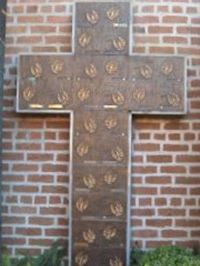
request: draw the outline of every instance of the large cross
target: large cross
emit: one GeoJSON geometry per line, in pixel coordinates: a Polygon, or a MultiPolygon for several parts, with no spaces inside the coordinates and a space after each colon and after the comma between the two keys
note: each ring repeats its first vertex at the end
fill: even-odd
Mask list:
{"type": "Polygon", "coordinates": [[[21,55],[20,60],[17,96],[17,111],[23,113],[71,113],[70,203],[69,264],[75,266],[121,266],[129,265],[129,252],[130,248],[129,233],[130,180],[131,140],[131,117],[133,113],[154,114],[180,114],[185,113],[185,62],[183,58],[175,56],[171,57],[131,55],[129,43],[131,18],[130,13],[130,6],[128,2],[106,2],[104,3],[76,3],[75,54],[21,55]]]}

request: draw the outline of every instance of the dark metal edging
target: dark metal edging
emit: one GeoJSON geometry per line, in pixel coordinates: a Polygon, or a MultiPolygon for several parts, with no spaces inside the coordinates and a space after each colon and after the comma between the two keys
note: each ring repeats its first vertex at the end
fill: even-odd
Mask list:
{"type": "Polygon", "coordinates": [[[0,261],[1,263],[2,245],[3,245],[2,240],[2,215],[1,217],[2,209],[2,162],[2,141],[3,123],[3,98],[4,78],[4,62],[5,46],[5,42],[6,22],[6,12],[7,0],[0,0],[0,261]]]}

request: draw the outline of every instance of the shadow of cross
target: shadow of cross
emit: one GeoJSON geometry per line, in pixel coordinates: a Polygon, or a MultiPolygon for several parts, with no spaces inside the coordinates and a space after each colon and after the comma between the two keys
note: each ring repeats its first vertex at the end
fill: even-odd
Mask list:
{"type": "Polygon", "coordinates": [[[23,113],[70,113],[72,123],[71,132],[70,215],[69,265],[91,266],[118,266],[129,265],[129,248],[130,180],[131,134],[131,117],[132,113],[153,114],[180,114],[185,113],[185,59],[177,56],[151,56],[131,55],[129,46],[130,28],[130,6],[128,2],[107,2],[105,3],[76,3],[75,54],[46,54],[20,55],[20,62],[17,96],[17,111],[23,113]]]}

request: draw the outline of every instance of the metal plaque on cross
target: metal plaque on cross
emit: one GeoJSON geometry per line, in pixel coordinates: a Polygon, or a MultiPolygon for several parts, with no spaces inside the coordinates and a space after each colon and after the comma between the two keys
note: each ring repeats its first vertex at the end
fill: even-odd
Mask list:
{"type": "Polygon", "coordinates": [[[130,238],[129,233],[130,198],[131,118],[132,114],[182,114],[186,113],[185,59],[178,56],[149,56],[130,54],[130,37],[131,19],[130,4],[126,2],[112,2],[96,3],[75,3],[75,30],[74,39],[75,53],[53,54],[25,54],[20,56],[17,92],[17,112],[24,113],[71,113],[71,125],[70,194],[70,200],[69,265],[76,266],[104,266],[122,266],[129,265],[130,238]]]}

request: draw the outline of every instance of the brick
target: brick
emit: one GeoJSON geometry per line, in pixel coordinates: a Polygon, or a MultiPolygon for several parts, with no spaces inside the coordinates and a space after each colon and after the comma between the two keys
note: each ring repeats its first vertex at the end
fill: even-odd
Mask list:
{"type": "MultiPolygon", "coordinates": [[[[58,204],[61,204],[61,197],[59,196],[51,196],[49,200],[50,205],[51,204],[56,204],[54,205],[58,204]]],[[[59,189],[57,193],[58,194],[59,193],[60,195],[59,189]]]]}
{"type": "Polygon", "coordinates": [[[149,26],[148,29],[148,33],[151,34],[162,34],[171,33],[173,32],[173,28],[169,26],[149,26]]]}
{"type": "Polygon", "coordinates": [[[43,25],[39,25],[35,26],[32,26],[31,28],[31,32],[34,33],[54,33],[56,32],[56,28],[55,26],[47,25],[49,26],[43,25]]]}
{"type": "Polygon", "coordinates": [[[67,16],[48,16],[47,19],[47,23],[71,23],[72,19],[71,17],[67,16]]]}
{"type": "Polygon", "coordinates": [[[142,166],[134,166],[133,169],[133,173],[136,174],[145,174],[149,173],[147,174],[155,173],[157,172],[157,168],[154,166],[146,166],[148,167],[142,166]]]}
{"type": "Polygon", "coordinates": [[[166,136],[165,134],[157,133],[155,134],[154,134],[153,138],[157,140],[165,140],[166,136]]]}
{"type": "Polygon", "coordinates": [[[187,232],[183,230],[163,230],[161,234],[162,234],[163,237],[168,238],[174,238],[181,237],[185,237],[187,236],[187,232]]]}
{"type": "Polygon", "coordinates": [[[46,204],[47,200],[46,196],[36,196],[35,199],[34,203],[37,204],[41,204],[39,205],[46,204]]]}
{"type": "Polygon", "coordinates": [[[25,217],[18,217],[10,215],[8,216],[3,215],[2,218],[3,225],[4,224],[25,224],[25,217]]]}
{"type": "Polygon", "coordinates": [[[136,195],[146,195],[144,194],[149,195],[153,195],[157,194],[157,188],[151,187],[135,187],[134,192],[136,195]]]}
{"type": "Polygon", "coordinates": [[[49,193],[53,194],[51,193],[66,194],[68,192],[68,188],[65,186],[57,186],[59,185],[53,186],[53,185],[51,186],[42,186],[42,193],[49,193]]]}
{"type": "Polygon", "coordinates": [[[32,246],[41,246],[39,247],[43,246],[47,246],[48,247],[52,245],[54,241],[52,240],[54,239],[29,239],[29,242],[28,243],[32,246]]]}
{"type": "Polygon", "coordinates": [[[189,148],[188,145],[178,144],[165,144],[167,145],[163,145],[164,152],[165,151],[175,151],[177,152],[182,151],[180,152],[184,151],[188,151],[189,148]]]}
{"type": "Polygon", "coordinates": [[[36,46],[32,48],[32,52],[42,53],[43,51],[43,53],[48,52],[57,52],[57,51],[56,47],[49,47],[45,46],[45,47],[36,46]]]}
{"type": "Polygon", "coordinates": [[[200,172],[200,166],[191,166],[190,169],[190,173],[193,174],[199,174],[200,172]]]}
{"type": "Polygon", "coordinates": [[[200,230],[195,230],[191,231],[191,237],[199,238],[200,236],[200,230]]]}
{"type": "Polygon", "coordinates": [[[153,13],[154,11],[154,6],[152,5],[150,6],[143,6],[142,8],[142,12],[143,12],[146,13],[144,12],[149,13],[153,13]]]}
{"type": "Polygon", "coordinates": [[[164,24],[165,23],[177,23],[175,24],[182,23],[187,23],[188,21],[188,20],[187,16],[164,16],[162,20],[164,24]]]}
{"type": "Polygon", "coordinates": [[[13,190],[14,192],[27,193],[34,193],[39,191],[39,188],[36,186],[21,185],[19,186],[13,186],[13,190]]]}
{"type": "Polygon", "coordinates": [[[179,37],[171,36],[170,37],[166,36],[167,37],[163,37],[164,44],[165,43],[172,43],[176,44],[174,43],[179,44],[186,44],[188,43],[188,39],[183,37],[179,37]]]}
{"type": "Polygon", "coordinates": [[[181,198],[171,198],[170,201],[170,206],[181,206],[182,202],[181,198]]]}
{"type": "Polygon", "coordinates": [[[161,194],[176,195],[182,195],[186,194],[187,191],[186,188],[178,187],[164,187],[162,188],[161,189],[161,194]]]}
{"type": "Polygon", "coordinates": [[[161,227],[161,228],[169,226],[173,225],[172,224],[172,219],[147,219],[146,222],[146,226],[157,227],[155,228],[161,227]]]}
{"type": "Polygon", "coordinates": [[[134,146],[135,150],[140,151],[156,151],[160,150],[160,145],[158,144],[152,144],[150,143],[144,144],[140,143],[142,144],[135,144],[134,146]]]}
{"type": "Polygon", "coordinates": [[[41,154],[28,153],[27,156],[27,160],[36,161],[41,161],[39,162],[44,161],[53,161],[53,153],[51,154],[43,154],[39,153],[41,154]]]}
{"type": "Polygon", "coordinates": [[[52,218],[50,218],[38,216],[39,217],[30,217],[29,220],[29,224],[36,225],[45,226],[49,226],[54,224],[54,219],[52,218]]]}
{"type": "Polygon", "coordinates": [[[45,231],[45,235],[48,236],[60,236],[67,235],[68,234],[67,229],[46,229],[45,231]]]}
{"type": "Polygon", "coordinates": [[[20,143],[16,144],[16,149],[19,150],[31,150],[29,151],[37,150],[41,150],[41,144],[37,143],[20,143]]]}
{"type": "Polygon", "coordinates": [[[156,130],[160,129],[160,125],[159,123],[155,123],[146,121],[142,122],[143,121],[138,121],[137,118],[134,122],[134,125],[137,130],[156,130]]]}
{"type": "Polygon", "coordinates": [[[157,16],[144,16],[138,17],[140,16],[134,16],[134,23],[139,24],[148,23],[146,24],[157,23],[159,22],[159,17],[157,16]]]}
{"type": "Polygon", "coordinates": [[[39,15],[35,16],[19,16],[17,20],[19,24],[20,23],[40,23],[44,22],[44,20],[43,16],[38,16],[39,15]]]}
{"type": "MultiPolygon", "coordinates": [[[[8,196],[5,198],[5,202],[8,203],[18,203],[18,197],[16,196],[8,196]]],[[[5,191],[4,188],[5,185],[3,185],[3,191],[5,191]]],[[[7,190],[9,191],[9,186],[7,190]]]]}
{"type": "Polygon", "coordinates": [[[35,5],[30,5],[29,7],[28,5],[26,9],[27,13],[37,13],[39,10],[39,6],[35,5]]]}
{"type": "Polygon", "coordinates": [[[146,247],[149,248],[157,248],[163,246],[171,246],[172,245],[172,241],[158,241],[160,240],[156,241],[157,240],[153,241],[148,241],[147,239],[146,243],[146,247]]]}
{"type": "Polygon", "coordinates": [[[167,163],[172,162],[172,156],[168,155],[151,155],[147,156],[147,162],[158,163],[167,163]]]}
{"type": "Polygon", "coordinates": [[[139,205],[142,206],[151,206],[152,204],[152,199],[150,198],[140,198],[139,201],[139,205]]]}
{"type": "Polygon", "coordinates": [[[175,173],[177,174],[186,173],[186,169],[185,166],[162,166],[161,168],[161,172],[164,173],[175,173]]]}
{"type": "Polygon", "coordinates": [[[22,174],[18,175],[17,174],[9,175],[5,174],[3,178],[4,182],[16,182],[14,183],[20,182],[24,182],[25,179],[23,175],[24,174],[20,175],[22,174]]]}
{"type": "Polygon", "coordinates": [[[187,141],[194,140],[195,138],[195,134],[193,133],[185,133],[184,136],[184,140],[187,141]]]}
{"type": "Polygon", "coordinates": [[[159,216],[185,216],[185,211],[186,213],[185,209],[165,208],[167,209],[159,209],[158,212],[159,216]]]}
{"type": "Polygon", "coordinates": [[[200,156],[198,155],[177,155],[176,158],[176,162],[187,163],[200,163],[200,156]]]}
{"type": "Polygon", "coordinates": [[[137,209],[135,208],[132,212],[133,215],[136,216],[153,216],[155,214],[155,210],[153,209],[141,209],[143,208],[137,209]]]}
{"type": "Polygon", "coordinates": [[[33,197],[31,196],[21,196],[20,199],[20,203],[27,204],[32,204],[33,202],[33,197]]]}
{"type": "Polygon", "coordinates": [[[45,38],[45,42],[49,44],[61,44],[70,43],[71,39],[71,36],[60,35],[57,35],[53,36],[46,36],[45,38]]]}
{"type": "Polygon", "coordinates": [[[37,228],[30,227],[32,228],[16,228],[15,232],[17,232],[15,233],[19,235],[34,236],[41,235],[41,231],[42,233],[41,229],[37,228]]]}
{"type": "Polygon", "coordinates": [[[134,233],[134,237],[145,238],[145,239],[148,238],[153,238],[157,237],[158,234],[156,230],[152,230],[148,229],[145,230],[145,229],[141,230],[136,230],[134,233]]]}
{"type": "Polygon", "coordinates": [[[178,184],[194,185],[196,184],[196,185],[200,184],[200,179],[197,177],[190,176],[186,177],[182,177],[183,176],[179,177],[176,177],[175,179],[175,183],[178,184]]]}
{"type": "Polygon", "coordinates": [[[30,182],[34,182],[39,183],[37,182],[46,183],[52,183],[54,179],[54,176],[50,174],[51,175],[44,175],[46,174],[39,175],[35,174],[37,175],[28,175],[28,181],[30,182]]]}
{"type": "Polygon", "coordinates": [[[66,215],[66,208],[56,207],[57,208],[51,207],[41,207],[40,210],[40,214],[43,215],[66,215]]]}
{"type": "Polygon", "coordinates": [[[192,216],[196,216],[199,217],[200,215],[200,209],[190,209],[189,213],[191,217],[192,216]]]}
{"type": "Polygon", "coordinates": [[[171,182],[171,176],[146,176],[145,179],[145,183],[148,184],[170,184],[171,182]]]}
{"type": "Polygon", "coordinates": [[[194,18],[191,19],[192,24],[200,24],[200,18],[198,17],[194,18]]]}
{"type": "Polygon", "coordinates": [[[191,41],[192,45],[200,45],[200,38],[198,37],[194,37],[190,39],[192,40],[191,41]]]}
{"type": "Polygon", "coordinates": [[[157,46],[153,46],[149,48],[150,53],[157,53],[170,54],[174,54],[174,47],[163,47],[159,46],[155,47],[157,46]]]}
{"type": "Polygon", "coordinates": [[[68,226],[69,222],[69,220],[65,218],[59,218],[58,221],[58,225],[63,226],[68,226]]]}
{"type": "Polygon", "coordinates": [[[32,36],[26,36],[18,37],[17,39],[17,43],[20,44],[28,44],[41,43],[42,41],[42,36],[36,36],[30,35],[32,36]]]}
{"type": "Polygon", "coordinates": [[[34,164],[14,164],[12,168],[13,171],[22,172],[34,172],[38,170],[38,165],[34,164]]]}
{"type": "Polygon", "coordinates": [[[155,198],[155,205],[158,206],[166,206],[167,205],[167,201],[166,198],[155,198]]]}
{"type": "Polygon", "coordinates": [[[33,248],[33,247],[31,248],[16,248],[15,250],[16,254],[29,254],[29,256],[39,256],[41,253],[41,249],[37,248],[33,248]]]}
{"type": "Polygon", "coordinates": [[[59,6],[55,6],[55,12],[65,12],[66,8],[66,5],[57,5],[59,6]]]}
{"type": "Polygon", "coordinates": [[[177,48],[179,54],[190,55],[190,56],[193,55],[197,55],[197,57],[200,53],[200,48],[193,48],[187,47],[185,48],[177,48]]]}
{"type": "Polygon", "coordinates": [[[200,80],[199,80],[195,79],[197,80],[192,80],[191,82],[191,86],[194,87],[200,87],[200,80]]]}
{"type": "Polygon", "coordinates": [[[67,166],[63,164],[54,164],[56,165],[50,164],[43,164],[42,167],[42,171],[47,172],[61,172],[66,173],[67,171],[67,166]]]}
{"type": "Polygon", "coordinates": [[[168,136],[169,140],[180,140],[181,137],[180,134],[176,133],[169,133],[168,136]]]}
{"type": "Polygon", "coordinates": [[[189,220],[181,219],[177,219],[176,222],[176,226],[183,227],[200,227],[200,220],[198,219],[187,219],[189,220]]]}
{"type": "Polygon", "coordinates": [[[69,144],[66,143],[65,145],[62,143],[49,143],[51,142],[45,144],[45,150],[49,151],[47,150],[53,151],[58,150],[63,151],[63,150],[65,151],[69,149],[69,144]]]}
{"type": "Polygon", "coordinates": [[[21,206],[23,207],[16,206],[12,206],[11,209],[11,211],[14,215],[15,213],[18,214],[35,214],[37,212],[37,208],[35,207],[26,206],[28,207],[21,206]]]}
{"type": "Polygon", "coordinates": [[[56,160],[60,162],[69,162],[70,158],[69,159],[69,154],[60,154],[56,155],[56,160]]]}
{"type": "Polygon", "coordinates": [[[11,245],[13,246],[18,245],[16,246],[24,245],[26,244],[26,240],[21,238],[17,238],[9,237],[11,238],[7,237],[4,237],[2,240],[5,246],[6,245],[11,245]]]}
{"type": "MultiPolygon", "coordinates": [[[[199,195],[200,197],[200,186],[199,186],[195,188],[191,188],[190,190],[190,194],[193,195],[199,195]]],[[[199,185],[200,185],[200,184],[199,183],[199,185]]]]}
{"type": "Polygon", "coordinates": [[[184,122],[179,122],[181,121],[174,120],[174,121],[166,123],[164,127],[164,129],[171,130],[184,130],[189,129],[189,127],[188,123],[184,122]]]}
{"type": "Polygon", "coordinates": [[[184,202],[185,206],[192,206],[196,205],[196,200],[193,198],[188,198],[190,199],[185,199],[184,202]]]}
{"type": "Polygon", "coordinates": [[[172,8],[172,12],[175,13],[183,13],[183,8],[180,6],[173,6],[172,8]]]}

